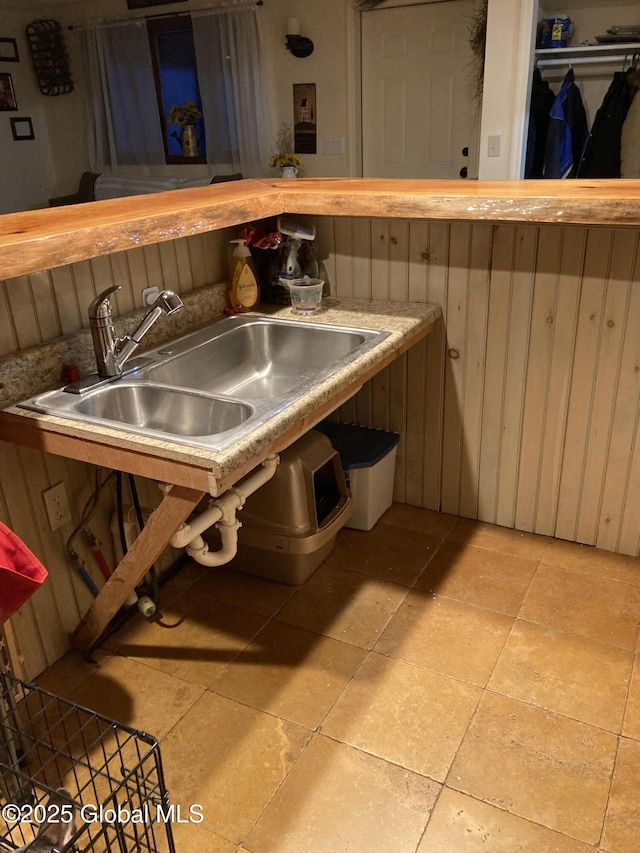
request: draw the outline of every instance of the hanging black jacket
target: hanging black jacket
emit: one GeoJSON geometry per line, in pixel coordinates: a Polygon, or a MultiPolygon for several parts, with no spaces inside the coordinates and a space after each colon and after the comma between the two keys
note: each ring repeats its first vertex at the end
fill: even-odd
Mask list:
{"type": "Polygon", "coordinates": [[[546,138],[550,119],[550,112],[556,96],[547,82],[543,80],[540,69],[534,69],[530,104],[528,134],[525,167],[525,178],[541,178],[543,174],[546,138]]]}
{"type": "Polygon", "coordinates": [[[578,177],[607,178],[617,178],[621,177],[620,166],[620,158],[622,129],[631,101],[630,91],[627,78],[628,72],[615,72],[613,80],[596,115],[578,171],[578,177]]]}

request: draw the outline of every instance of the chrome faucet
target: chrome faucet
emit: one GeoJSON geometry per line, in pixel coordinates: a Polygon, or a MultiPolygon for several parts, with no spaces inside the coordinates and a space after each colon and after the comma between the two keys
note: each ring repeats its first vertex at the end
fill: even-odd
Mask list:
{"type": "Polygon", "coordinates": [[[89,322],[94,348],[99,376],[104,378],[121,376],[125,364],[140,343],[143,337],[162,314],[170,315],[183,307],[183,302],[177,294],[169,290],[160,292],[150,309],[133,331],[121,338],[117,338],[113,321],[110,296],[122,288],[119,286],[113,286],[98,295],[89,307],[89,322]]]}

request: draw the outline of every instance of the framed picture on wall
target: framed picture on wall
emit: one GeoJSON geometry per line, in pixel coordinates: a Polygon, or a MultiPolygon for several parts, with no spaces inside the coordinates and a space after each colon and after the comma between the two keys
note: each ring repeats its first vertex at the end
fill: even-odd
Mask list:
{"type": "Polygon", "coordinates": [[[7,73],[0,73],[0,110],[5,111],[14,111],[18,109],[11,75],[7,73]]]}
{"type": "Polygon", "coordinates": [[[31,119],[30,117],[15,117],[10,119],[13,139],[17,141],[26,140],[32,140],[35,138],[31,119]]]}
{"type": "Polygon", "coordinates": [[[16,39],[12,38],[0,38],[0,61],[8,61],[17,62],[19,61],[17,45],[16,39]]]}
{"type": "Polygon", "coordinates": [[[316,86],[313,82],[306,84],[293,84],[294,106],[294,147],[295,153],[308,154],[315,154],[317,150],[316,98],[316,86]]]}

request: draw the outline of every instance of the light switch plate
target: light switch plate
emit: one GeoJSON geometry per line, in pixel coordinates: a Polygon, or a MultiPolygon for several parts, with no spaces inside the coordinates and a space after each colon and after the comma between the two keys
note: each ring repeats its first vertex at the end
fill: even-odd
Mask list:
{"type": "Polygon", "coordinates": [[[336,137],[334,138],[325,139],[323,146],[323,151],[324,155],[344,155],[344,137],[336,137]]]}

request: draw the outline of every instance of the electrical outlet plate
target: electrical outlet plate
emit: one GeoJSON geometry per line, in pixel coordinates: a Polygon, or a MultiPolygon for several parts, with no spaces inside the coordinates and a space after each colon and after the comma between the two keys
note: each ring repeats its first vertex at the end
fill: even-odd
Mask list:
{"type": "Polygon", "coordinates": [[[72,520],[64,481],[61,481],[43,492],[42,495],[51,531],[55,531],[72,520]]]}

